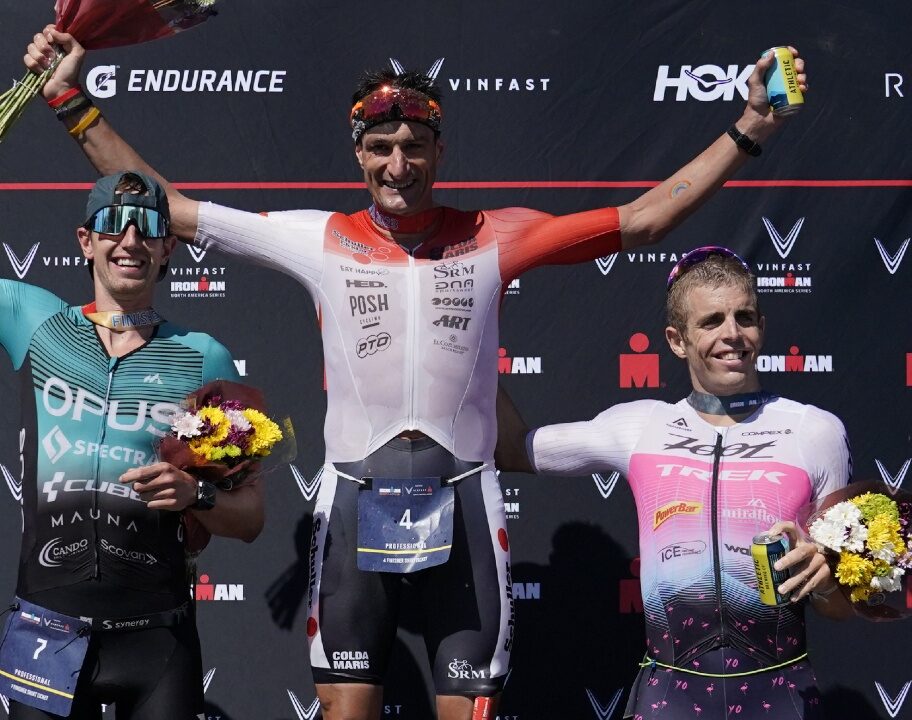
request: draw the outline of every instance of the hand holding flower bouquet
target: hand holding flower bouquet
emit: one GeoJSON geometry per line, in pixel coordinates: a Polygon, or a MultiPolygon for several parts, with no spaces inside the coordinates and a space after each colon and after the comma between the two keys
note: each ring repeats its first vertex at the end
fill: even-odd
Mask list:
{"type": "MultiPolygon", "coordinates": [[[[287,420],[284,431],[265,414],[262,394],[255,388],[219,379],[209,383],[190,395],[184,402],[185,409],[172,419],[172,434],[164,438],[158,446],[159,458],[225,491],[256,482],[260,472],[260,460],[274,453],[281,443],[283,460],[291,460],[294,454],[294,433],[287,420]]],[[[190,552],[198,552],[208,543],[209,535],[190,512],[184,514],[190,552]]]]}
{"type": "MultiPolygon", "coordinates": [[[[57,0],[55,7],[57,31],[72,35],[86,49],[109,48],[140,43],[169,36],[197,25],[216,13],[212,7],[217,0],[57,0]]],[[[58,48],[57,58],[40,74],[28,73],[9,90],[0,95],[0,143],[21,115],[30,100],[40,92],[65,56],[58,48]]]]}
{"type": "Polygon", "coordinates": [[[799,518],[812,540],[826,552],[841,591],[845,594],[858,614],[873,620],[899,619],[909,614],[906,598],[907,571],[912,567],[912,498],[904,493],[899,496],[880,483],[854,483],[804,508],[799,518]]]}

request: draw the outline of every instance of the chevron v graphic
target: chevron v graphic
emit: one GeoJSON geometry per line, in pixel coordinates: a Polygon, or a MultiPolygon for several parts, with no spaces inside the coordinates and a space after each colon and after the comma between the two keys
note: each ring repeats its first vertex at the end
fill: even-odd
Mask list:
{"type": "Polygon", "coordinates": [[[606,478],[597,472],[591,475],[599,492],[603,498],[607,500],[612,493],[617,483],[620,476],[620,472],[614,471],[606,478]]]}
{"type": "Polygon", "coordinates": [[[306,708],[291,690],[287,690],[289,698],[297,716],[298,720],[314,720],[321,707],[319,701],[316,697],[310,705],[306,708]]]}
{"type": "Polygon", "coordinates": [[[320,486],[324,471],[322,465],[313,479],[308,480],[298,468],[291,463],[289,466],[297,484],[303,495],[306,501],[312,501],[320,486]]]}
{"type": "Polygon", "coordinates": [[[28,272],[33,262],[40,244],[41,243],[35,243],[26,255],[24,259],[20,260],[18,256],[7,243],[3,243],[4,249],[13,267],[14,272],[20,280],[23,280],[28,272]]]}
{"type": "Polygon", "coordinates": [[[619,254],[620,253],[614,253],[605,257],[597,258],[595,261],[599,270],[603,276],[607,276],[613,267],[619,254]]]}
{"type": "Polygon", "coordinates": [[[4,695],[0,694],[0,704],[2,704],[7,714],[9,713],[9,702],[8,698],[4,695]]]}
{"type": "Polygon", "coordinates": [[[204,695],[208,690],[209,686],[216,671],[216,668],[211,668],[205,675],[203,679],[203,689],[204,695]]]}
{"type": "Polygon", "coordinates": [[[799,218],[785,237],[784,239],[777,229],[768,218],[764,216],[762,220],[770,238],[772,241],[776,250],[782,259],[786,258],[793,248],[805,220],[804,217],[799,218]]]}
{"type": "Polygon", "coordinates": [[[22,482],[14,477],[4,465],[0,464],[0,469],[4,478],[13,497],[16,501],[21,503],[22,499],[22,482]]]}
{"type": "Polygon", "coordinates": [[[903,259],[912,238],[907,238],[902,244],[895,254],[891,255],[885,248],[879,238],[874,239],[881,258],[886,268],[892,276],[896,273],[903,259]]]}
{"type": "Polygon", "coordinates": [[[194,261],[198,263],[202,261],[206,254],[208,250],[201,248],[199,248],[189,244],[185,245],[188,250],[194,261]]]}
{"type": "Polygon", "coordinates": [[[893,494],[900,488],[912,464],[912,458],[907,459],[895,476],[888,471],[879,459],[875,459],[875,463],[880,474],[883,480],[887,485],[893,494]]]}
{"type": "Polygon", "coordinates": [[[910,688],[912,681],[907,681],[895,698],[891,698],[880,683],[875,681],[875,687],[886,710],[891,718],[896,718],[902,707],[905,701],[910,688]]]}
{"type": "Polygon", "coordinates": [[[603,706],[593,692],[587,688],[586,692],[595,713],[599,720],[610,720],[622,696],[624,688],[618,689],[612,698],[607,704],[603,706]]]}

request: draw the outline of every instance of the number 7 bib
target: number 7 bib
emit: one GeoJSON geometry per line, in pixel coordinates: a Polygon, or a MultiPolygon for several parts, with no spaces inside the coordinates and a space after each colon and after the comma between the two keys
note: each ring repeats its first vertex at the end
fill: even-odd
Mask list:
{"type": "Polygon", "coordinates": [[[68,716],[78,678],[88,647],[90,625],[82,620],[58,613],[17,598],[11,610],[0,645],[0,692],[13,700],[55,715],[68,716]]]}
{"type": "Polygon", "coordinates": [[[445,563],[449,557],[453,536],[454,488],[443,483],[439,477],[406,478],[364,478],[358,496],[358,540],[357,557],[359,570],[378,572],[408,573],[445,563]]]}

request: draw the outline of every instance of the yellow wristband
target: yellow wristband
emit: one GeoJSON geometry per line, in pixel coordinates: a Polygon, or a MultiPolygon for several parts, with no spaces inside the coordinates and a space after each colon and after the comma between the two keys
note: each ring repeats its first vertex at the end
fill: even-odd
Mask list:
{"type": "Polygon", "coordinates": [[[93,106],[83,117],[77,124],[68,131],[70,135],[76,137],[83,133],[101,114],[99,108],[93,106]]]}

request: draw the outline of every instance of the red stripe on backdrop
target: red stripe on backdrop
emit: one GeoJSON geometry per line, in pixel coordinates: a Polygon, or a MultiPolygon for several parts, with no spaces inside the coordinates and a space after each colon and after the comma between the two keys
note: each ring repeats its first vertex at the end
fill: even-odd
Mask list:
{"type": "MultiPolygon", "coordinates": [[[[442,189],[565,189],[604,188],[651,188],[658,185],[659,181],[444,181],[435,183],[435,188],[442,189]]],[[[363,182],[175,182],[174,187],[183,190],[355,190],[364,188],[363,182]]],[[[724,187],[733,188],[796,187],[821,188],[853,188],[858,187],[871,188],[912,187],[912,180],[889,179],[845,180],[734,180],[726,182],[724,187]]],[[[93,184],[88,182],[0,182],[0,191],[50,191],[89,190],[93,184]]]]}

